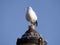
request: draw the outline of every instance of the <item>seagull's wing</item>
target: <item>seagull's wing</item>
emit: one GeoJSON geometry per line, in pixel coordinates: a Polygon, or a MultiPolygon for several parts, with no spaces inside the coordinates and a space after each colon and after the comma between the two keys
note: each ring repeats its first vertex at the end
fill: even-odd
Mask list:
{"type": "Polygon", "coordinates": [[[29,13],[31,18],[33,21],[37,20],[37,18],[36,13],[32,10],[34,9],[29,9],[29,13]]]}

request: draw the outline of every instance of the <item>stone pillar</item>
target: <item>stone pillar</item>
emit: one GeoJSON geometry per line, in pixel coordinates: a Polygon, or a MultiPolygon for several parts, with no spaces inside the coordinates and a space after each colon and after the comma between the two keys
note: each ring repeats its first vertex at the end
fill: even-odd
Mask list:
{"type": "Polygon", "coordinates": [[[35,29],[34,25],[30,25],[32,26],[29,26],[28,30],[25,32],[26,33],[22,35],[22,37],[17,39],[16,45],[47,45],[47,41],[40,36],[40,35],[35,29]]]}

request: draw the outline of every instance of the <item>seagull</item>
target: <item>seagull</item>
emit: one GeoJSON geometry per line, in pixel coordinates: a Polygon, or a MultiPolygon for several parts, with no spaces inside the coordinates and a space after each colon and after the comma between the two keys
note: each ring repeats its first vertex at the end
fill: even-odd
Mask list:
{"type": "Polygon", "coordinates": [[[27,21],[31,23],[32,24],[37,26],[38,25],[37,18],[35,11],[33,10],[31,6],[30,6],[28,7],[27,8],[26,13],[26,17],[27,21]]]}

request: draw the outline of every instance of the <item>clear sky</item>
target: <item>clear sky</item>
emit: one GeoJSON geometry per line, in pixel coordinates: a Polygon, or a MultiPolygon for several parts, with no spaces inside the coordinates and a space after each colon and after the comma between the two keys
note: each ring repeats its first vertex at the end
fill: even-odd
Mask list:
{"type": "Polygon", "coordinates": [[[29,23],[26,21],[25,17],[26,13],[25,8],[29,6],[31,6],[36,13],[38,17],[38,22],[39,24],[37,28],[36,26],[36,29],[42,36],[43,37],[48,41],[48,45],[60,45],[60,0],[0,0],[0,45],[16,45],[16,42],[17,38],[22,36],[28,28],[29,23]]]}

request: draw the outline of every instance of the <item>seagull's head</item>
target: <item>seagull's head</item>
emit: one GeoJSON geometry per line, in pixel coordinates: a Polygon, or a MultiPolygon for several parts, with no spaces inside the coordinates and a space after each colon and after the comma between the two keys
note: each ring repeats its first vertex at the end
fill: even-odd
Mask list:
{"type": "Polygon", "coordinates": [[[31,6],[28,7],[24,9],[28,12],[29,10],[33,10],[31,6]]]}
{"type": "Polygon", "coordinates": [[[28,10],[33,8],[30,6],[26,8],[28,9],[28,10]]]}

